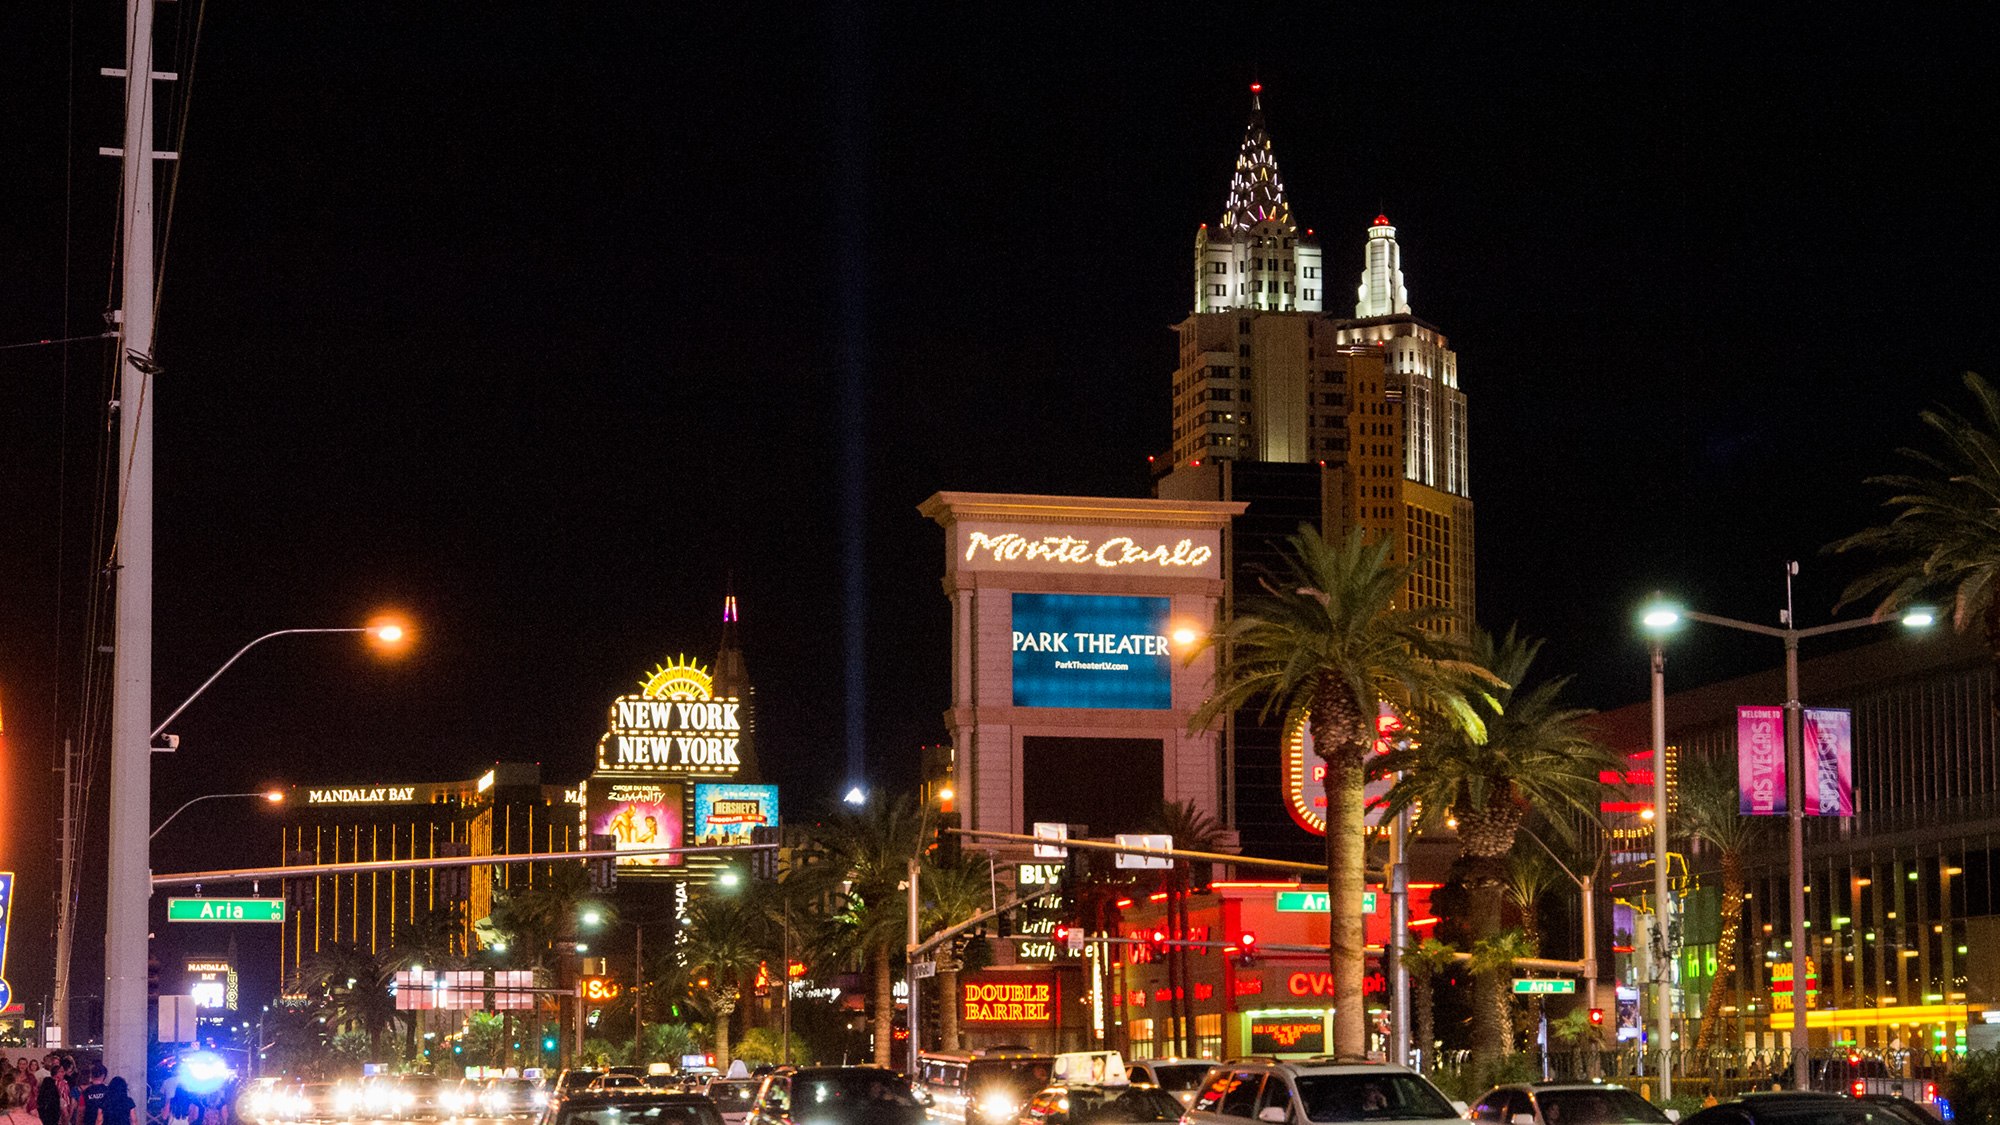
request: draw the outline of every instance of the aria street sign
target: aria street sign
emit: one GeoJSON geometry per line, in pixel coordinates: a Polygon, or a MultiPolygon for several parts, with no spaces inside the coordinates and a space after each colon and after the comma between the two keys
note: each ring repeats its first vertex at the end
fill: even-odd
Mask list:
{"type": "Polygon", "coordinates": [[[285,919],[284,900],[280,898],[174,898],[168,900],[168,921],[282,923],[285,919]]]}
{"type": "Polygon", "coordinates": [[[1536,995],[1555,994],[1573,994],[1576,990],[1576,981],[1568,979],[1545,979],[1519,978],[1512,982],[1512,991],[1516,994],[1536,995]]]}
{"type": "MultiPolygon", "coordinates": [[[[1275,897],[1275,911],[1282,912],[1323,913],[1328,912],[1328,893],[1323,891],[1278,891],[1275,897]]],[[[1362,913],[1371,914],[1376,912],[1377,898],[1375,891],[1364,891],[1362,913]]]]}

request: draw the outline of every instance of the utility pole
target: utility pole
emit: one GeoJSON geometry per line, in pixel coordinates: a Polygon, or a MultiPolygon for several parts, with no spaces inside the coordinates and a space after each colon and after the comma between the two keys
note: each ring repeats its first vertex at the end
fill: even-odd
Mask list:
{"type": "Polygon", "coordinates": [[[126,109],[122,156],[121,233],[121,309],[117,390],[120,443],[117,458],[120,471],[112,565],[115,569],[116,626],[111,715],[104,1013],[104,1061],[110,1073],[143,1090],[146,1076],[149,877],[153,552],[153,419],[158,387],[152,386],[155,300],[153,0],[127,0],[126,109]]]}
{"type": "Polygon", "coordinates": [[[635,970],[633,995],[635,1027],[634,1044],[634,1056],[635,1062],[643,1058],[643,925],[635,922],[635,970]]]}
{"type": "Polygon", "coordinates": [[[61,1034],[61,1040],[47,1045],[53,1047],[67,1046],[76,1040],[70,1020],[70,1007],[73,990],[70,978],[70,968],[74,931],[74,883],[78,822],[81,810],[74,774],[74,748],[71,740],[64,739],[62,770],[62,808],[59,824],[59,863],[54,994],[54,1024],[61,1034]]]}
{"type": "MultiPolygon", "coordinates": [[[[920,1074],[921,1041],[919,1032],[920,980],[915,974],[906,970],[908,991],[906,1024],[909,1036],[907,1072],[913,1076],[920,1074]]],[[[906,965],[914,966],[918,957],[919,929],[919,860],[913,856],[907,862],[908,908],[906,965]]]]}

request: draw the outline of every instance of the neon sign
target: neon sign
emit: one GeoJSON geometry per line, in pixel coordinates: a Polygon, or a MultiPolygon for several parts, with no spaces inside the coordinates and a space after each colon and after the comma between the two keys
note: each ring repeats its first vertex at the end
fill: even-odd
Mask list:
{"type": "Polygon", "coordinates": [[[641,684],[641,694],[619,696],[610,709],[608,728],[598,744],[598,770],[732,775],[742,768],[738,750],[743,731],[740,701],[734,698],[712,699],[713,680],[706,670],[683,656],[659,666],[641,684]]]}
{"type": "Polygon", "coordinates": [[[974,982],[963,985],[963,1016],[967,1022],[1049,1022],[1053,1017],[1053,985],[1046,981],[996,983],[974,982]]]}
{"type": "MultiPolygon", "coordinates": [[[[1326,828],[1325,762],[1316,756],[1309,712],[1301,711],[1289,721],[1284,745],[1283,784],[1288,811],[1299,826],[1316,835],[1324,835],[1326,828]]],[[[1370,829],[1383,827],[1382,802],[1392,782],[1387,778],[1367,782],[1365,787],[1366,823],[1370,829]]],[[[1378,736],[1373,753],[1385,753],[1403,728],[1400,718],[1383,702],[1377,721],[1378,736]]]]}
{"type": "Polygon", "coordinates": [[[374,804],[415,803],[417,786],[379,786],[366,788],[330,788],[308,789],[307,794],[307,804],[374,804]]]}
{"type": "Polygon", "coordinates": [[[5,968],[7,941],[11,917],[11,894],[14,882],[14,872],[0,871],[0,1009],[4,1009],[11,999],[11,989],[5,979],[5,968]]]}
{"type": "Polygon", "coordinates": [[[1219,531],[1174,529],[1157,531],[1112,527],[1065,526],[1059,531],[1042,526],[961,528],[960,565],[969,569],[1102,573],[1138,571],[1219,578],[1219,531]]]}
{"type": "MultiPolygon", "coordinates": [[[[1334,992],[1332,974],[1328,972],[1301,972],[1292,972],[1287,978],[1287,991],[1294,996],[1331,996],[1334,992]]],[[[1382,972],[1377,971],[1364,976],[1363,989],[1364,996],[1386,992],[1386,978],[1382,972]]]]}

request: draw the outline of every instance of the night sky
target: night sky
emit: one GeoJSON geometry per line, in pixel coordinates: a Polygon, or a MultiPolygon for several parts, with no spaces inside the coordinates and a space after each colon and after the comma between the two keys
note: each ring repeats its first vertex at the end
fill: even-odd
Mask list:
{"type": "MultiPolygon", "coordinates": [[[[1219,218],[1255,78],[1296,216],[1320,235],[1337,297],[1354,284],[1368,220],[1383,210],[1399,228],[1413,311],[1450,335],[1471,407],[1480,616],[1548,638],[1543,671],[1574,674],[1578,701],[1605,708],[1642,698],[1645,666],[1631,611],[1656,586],[1710,612],[1776,623],[1785,558],[1801,558],[1800,623],[1824,622],[1853,564],[1817,551],[1875,518],[1881,494],[1860,484],[1921,436],[1918,408],[1964,404],[1960,372],[1996,374],[1993,29],[1968,6],[1693,13],[1665,7],[1274,7],[887,6],[217,2],[189,59],[198,0],[162,4],[159,69],[193,74],[185,138],[163,112],[160,146],[182,149],[159,315],[156,713],[163,715],[241,644],[274,628],[358,624],[387,607],[409,613],[418,635],[408,658],[385,664],[351,638],[284,638],[248,656],[176,724],[184,749],[155,759],[156,818],[195,794],[285,784],[469,778],[495,760],[540,760],[550,781],[584,774],[609,701],[666,656],[713,655],[725,580],[733,574],[757,696],[760,757],[796,807],[836,788],[846,759],[842,511],[865,511],[865,747],[878,785],[912,781],[919,745],[942,740],[949,674],[940,531],[913,508],[937,489],[1145,496],[1148,456],[1168,447],[1172,325],[1189,311],[1194,230],[1219,218]],[[841,357],[859,347],[863,400],[844,399],[841,357]],[[839,468],[850,441],[865,457],[858,495],[839,468]]],[[[22,872],[8,976],[31,1002],[46,990],[53,761],[78,722],[90,587],[107,346],[0,350],[0,699],[9,743],[0,864],[22,872]]],[[[0,345],[100,331],[111,277],[119,132],[122,3],[98,0],[0,16],[0,345]]],[[[160,837],[157,871],[275,861],[275,824],[248,802],[211,802],[160,837]]],[[[1669,676],[1684,687],[1776,661],[1757,639],[1692,632],[1677,643],[1669,676]]],[[[96,972],[98,892],[78,926],[79,976],[96,972]]]]}

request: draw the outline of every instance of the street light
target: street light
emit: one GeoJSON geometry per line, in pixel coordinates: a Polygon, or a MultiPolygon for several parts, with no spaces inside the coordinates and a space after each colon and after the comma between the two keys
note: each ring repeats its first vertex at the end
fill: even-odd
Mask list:
{"type": "Polygon", "coordinates": [[[369,634],[376,643],[390,649],[398,647],[407,640],[407,629],[401,622],[384,619],[359,627],[286,629],[272,632],[256,638],[241,648],[164,719],[153,731],[151,737],[157,739],[170,723],[202,694],[238,660],[252,648],[265,641],[280,636],[299,634],[317,634],[360,633],[369,634]]]}
{"type": "Polygon", "coordinates": [[[271,791],[210,794],[195,797],[180,806],[152,830],[148,840],[155,839],[174,818],[193,804],[212,799],[229,798],[261,798],[273,804],[282,803],[286,796],[280,789],[271,791]]]}
{"type": "MultiPolygon", "coordinates": [[[[1803,629],[1796,628],[1792,604],[1792,578],[1799,574],[1797,561],[1786,562],[1786,607],[1780,614],[1781,628],[1680,609],[1667,604],[1657,596],[1641,617],[1652,636],[1656,806],[1663,814],[1655,820],[1657,859],[1656,885],[1662,908],[1665,902],[1664,823],[1664,738],[1661,634],[1677,625],[1681,618],[1781,639],[1785,650],[1786,691],[1784,736],[1787,785],[1786,810],[1789,832],[1789,877],[1793,1024],[1790,1041],[1795,1089],[1809,1088],[1805,900],[1803,849],[1804,784],[1802,707],[1798,682],[1798,645],[1800,640],[1899,620],[1908,628],[1925,628],[1935,623],[1935,610],[1924,606],[1907,607],[1900,619],[1884,614],[1803,629]]],[[[1668,1096],[1670,1087],[1663,1071],[1662,1094],[1668,1096]]],[[[1664,1039],[1666,1020],[1664,1002],[1661,1019],[1664,1039]]],[[[1662,1000],[1667,995],[1662,978],[1662,1000]]]]}

